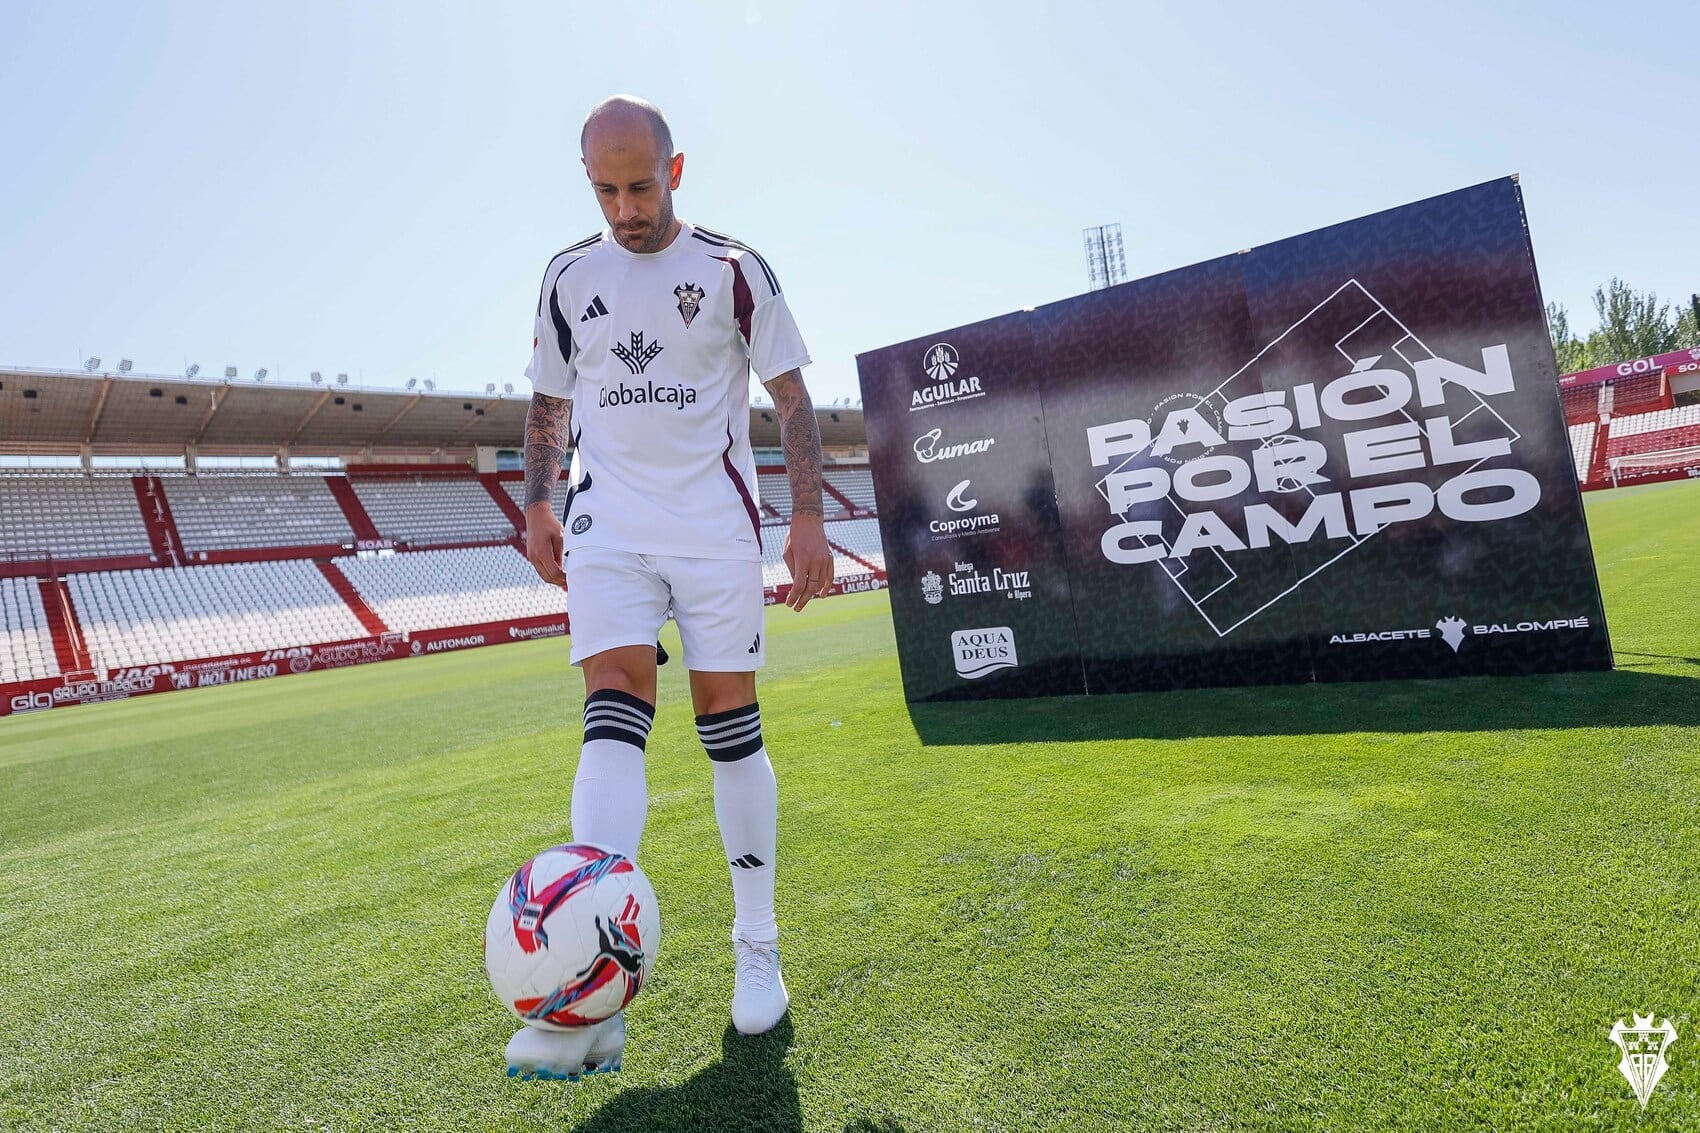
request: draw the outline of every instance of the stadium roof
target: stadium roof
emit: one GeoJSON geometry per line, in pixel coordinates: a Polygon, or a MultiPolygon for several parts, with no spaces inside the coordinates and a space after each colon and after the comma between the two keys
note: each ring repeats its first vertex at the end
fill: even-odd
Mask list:
{"type": "MultiPolygon", "coordinates": [[[[192,445],[201,455],[264,455],[285,448],[296,455],[469,457],[476,446],[521,447],[529,395],[404,390],[253,382],[244,380],[11,368],[0,368],[0,454],[50,455],[79,453],[86,443],[96,455],[175,454],[192,445]]],[[[816,407],[824,444],[831,446],[862,445],[866,438],[861,408],[816,407]]],[[[758,448],[780,445],[777,417],[771,407],[751,407],[750,441],[758,448]]]]}

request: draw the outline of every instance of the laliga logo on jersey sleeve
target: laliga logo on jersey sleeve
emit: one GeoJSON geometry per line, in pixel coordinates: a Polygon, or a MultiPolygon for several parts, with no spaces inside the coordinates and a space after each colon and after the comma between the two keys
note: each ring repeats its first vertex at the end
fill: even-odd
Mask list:
{"type": "Polygon", "coordinates": [[[1014,633],[1012,628],[1006,626],[960,630],[952,632],[952,645],[955,670],[959,676],[970,680],[979,679],[1001,669],[1017,667],[1018,663],[1014,633]]]}
{"type": "Polygon", "coordinates": [[[959,379],[955,376],[961,364],[959,354],[953,345],[941,342],[929,347],[923,358],[923,368],[933,384],[913,392],[910,412],[979,397],[984,395],[978,375],[959,379]]]}

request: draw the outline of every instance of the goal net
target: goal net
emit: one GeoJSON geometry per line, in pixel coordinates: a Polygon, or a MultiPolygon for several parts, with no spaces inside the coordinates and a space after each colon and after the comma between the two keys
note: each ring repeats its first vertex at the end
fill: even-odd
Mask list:
{"type": "Polygon", "coordinates": [[[1611,479],[1614,485],[1648,475],[1686,468],[1696,475],[1700,475],[1700,445],[1652,452],[1629,454],[1610,458],[1608,462],[1611,479]]]}

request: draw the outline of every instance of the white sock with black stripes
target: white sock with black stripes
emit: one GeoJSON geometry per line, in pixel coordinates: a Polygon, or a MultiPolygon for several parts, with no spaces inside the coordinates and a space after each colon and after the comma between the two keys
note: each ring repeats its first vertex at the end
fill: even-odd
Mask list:
{"type": "Polygon", "coordinates": [[[712,761],[716,818],[730,866],[734,900],[733,938],[761,942],[776,942],[778,935],[774,907],[777,830],[777,782],[761,736],[759,706],[753,703],[740,708],[695,717],[699,736],[712,761]]]}
{"type": "Polygon", "coordinates": [[[641,698],[618,690],[606,689],[589,693],[584,704],[584,742],[574,782],[571,808],[572,840],[607,845],[635,861],[647,814],[647,791],[644,750],[656,709],[641,698]]]}

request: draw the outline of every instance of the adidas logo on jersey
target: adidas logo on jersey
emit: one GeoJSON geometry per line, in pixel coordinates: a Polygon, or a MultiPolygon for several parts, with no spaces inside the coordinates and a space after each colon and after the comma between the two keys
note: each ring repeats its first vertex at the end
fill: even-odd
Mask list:
{"type": "Polygon", "coordinates": [[[585,322],[609,313],[602,299],[597,294],[582,315],[580,321],[585,322]]]}

